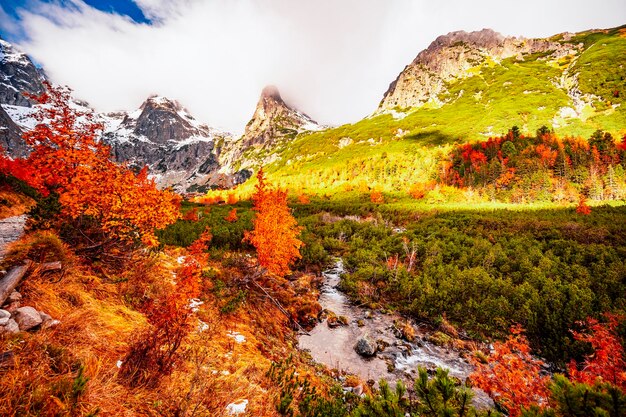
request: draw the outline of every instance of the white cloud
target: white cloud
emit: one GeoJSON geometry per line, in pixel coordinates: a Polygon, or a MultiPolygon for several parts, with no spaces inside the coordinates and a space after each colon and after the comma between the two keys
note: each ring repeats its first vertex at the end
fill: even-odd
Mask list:
{"type": "Polygon", "coordinates": [[[321,0],[307,2],[298,0],[135,0],[144,13],[154,21],[154,25],[138,24],[127,18],[98,11],[77,0],[68,4],[40,3],[21,13],[21,26],[30,39],[19,45],[42,64],[53,81],[72,86],[78,95],[104,111],[136,108],[149,94],[158,93],[179,100],[198,118],[211,124],[241,131],[251,115],[262,87],[267,84],[276,84],[285,98],[320,122],[338,124],[357,120],[373,111],[390,83],[408,62],[437,36],[455,30],[474,30],[489,27],[508,35],[545,36],[560,32],[621,25],[626,19],[624,0],[606,0],[593,3],[580,0],[531,0],[511,6],[511,2],[454,0],[447,3],[416,0],[321,0]]]}

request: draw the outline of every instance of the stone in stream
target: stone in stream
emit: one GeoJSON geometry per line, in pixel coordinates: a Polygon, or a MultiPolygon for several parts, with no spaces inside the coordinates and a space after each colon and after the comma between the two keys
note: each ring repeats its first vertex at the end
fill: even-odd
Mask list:
{"type": "Polygon", "coordinates": [[[15,313],[15,320],[19,326],[19,329],[23,331],[29,330],[41,324],[43,321],[38,311],[32,307],[27,306],[18,308],[15,313]]]}
{"type": "Polygon", "coordinates": [[[408,322],[397,320],[394,321],[393,331],[397,338],[401,338],[411,343],[416,340],[416,334],[415,330],[412,325],[408,322]]]}
{"type": "Polygon", "coordinates": [[[326,309],[322,309],[318,315],[318,318],[319,322],[322,322],[328,318],[330,316],[335,314],[330,311],[331,310],[326,309]]]}
{"type": "Polygon", "coordinates": [[[377,346],[368,336],[364,336],[359,339],[356,344],[354,348],[356,352],[360,355],[364,357],[372,357],[376,355],[377,351],[377,346]]]}
{"type": "Polygon", "coordinates": [[[383,352],[388,346],[389,348],[389,343],[381,339],[378,339],[376,342],[376,347],[378,352],[383,352]]]}
{"type": "Polygon", "coordinates": [[[328,317],[327,322],[328,327],[331,328],[335,328],[341,326],[346,326],[350,323],[349,322],[348,318],[344,316],[337,316],[333,313],[331,312],[328,317]]]}

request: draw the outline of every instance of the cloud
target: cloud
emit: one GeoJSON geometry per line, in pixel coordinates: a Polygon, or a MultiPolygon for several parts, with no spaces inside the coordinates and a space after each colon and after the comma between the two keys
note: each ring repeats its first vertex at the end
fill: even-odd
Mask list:
{"type": "Polygon", "coordinates": [[[0,5],[0,31],[14,36],[19,36],[21,32],[21,27],[18,21],[12,16],[0,5]]]}
{"type": "Polygon", "coordinates": [[[374,110],[389,84],[410,61],[437,36],[453,30],[472,30],[490,27],[508,35],[545,36],[564,31],[616,26],[623,23],[626,11],[622,0],[604,0],[592,5],[588,1],[574,0],[551,1],[529,0],[512,8],[509,2],[452,0],[445,3],[415,0],[318,0],[309,2],[292,0],[135,0],[152,24],[137,23],[128,17],[99,11],[78,0],[66,0],[60,3],[35,2],[20,12],[19,24],[28,37],[20,46],[40,63],[55,82],[71,86],[77,95],[103,111],[137,108],[149,94],[160,94],[181,101],[199,120],[240,132],[252,114],[262,88],[268,84],[276,84],[286,100],[322,123],[339,124],[358,120],[374,110]]]}

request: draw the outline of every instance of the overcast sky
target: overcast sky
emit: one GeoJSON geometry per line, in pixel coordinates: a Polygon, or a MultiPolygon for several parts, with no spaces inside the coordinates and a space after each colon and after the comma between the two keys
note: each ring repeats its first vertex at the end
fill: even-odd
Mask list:
{"type": "Polygon", "coordinates": [[[75,95],[88,101],[100,111],[136,109],[149,94],[159,94],[178,100],[199,119],[212,125],[240,132],[251,116],[262,88],[270,83],[276,85],[286,100],[323,124],[339,124],[355,121],[373,112],[388,86],[408,63],[437,36],[456,30],[478,30],[488,27],[509,36],[542,37],[566,31],[613,27],[626,23],[626,0],[526,0],[521,2],[476,0],[309,0],[135,0],[90,0],[86,3],[78,0],[0,0],[0,35],[14,42],[43,66],[53,82],[68,85],[75,90],[75,95]]]}

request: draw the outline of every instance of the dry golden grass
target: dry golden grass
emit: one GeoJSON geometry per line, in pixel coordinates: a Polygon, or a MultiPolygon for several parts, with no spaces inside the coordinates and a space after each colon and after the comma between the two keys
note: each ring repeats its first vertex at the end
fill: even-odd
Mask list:
{"type": "MultiPolygon", "coordinates": [[[[159,295],[163,288],[173,285],[175,272],[180,265],[177,258],[186,254],[181,248],[156,254],[138,253],[128,255],[127,269],[109,268],[104,265],[86,265],[52,234],[46,232],[29,234],[9,248],[10,263],[18,263],[26,257],[47,261],[61,259],[65,268],[60,272],[43,273],[36,267],[21,285],[22,305],[30,305],[60,320],[61,324],[54,328],[0,337],[0,353],[12,351],[14,355],[13,367],[0,372],[0,416],[82,416],[96,413],[100,416],[225,416],[227,404],[244,399],[248,400],[246,416],[276,416],[275,401],[279,390],[265,377],[272,361],[280,361],[295,352],[295,337],[287,319],[271,301],[259,292],[250,291],[242,305],[228,315],[219,311],[225,302],[214,293],[212,279],[204,278],[202,298],[203,303],[197,313],[198,325],[181,347],[184,361],[154,389],[129,389],[118,376],[117,362],[124,357],[134,336],[147,327],[146,318],[140,311],[143,302],[159,295]],[[80,369],[87,380],[85,387],[81,388],[80,369]],[[235,339],[243,335],[245,341],[235,339]]],[[[300,277],[293,286],[283,282],[278,293],[294,314],[313,314],[315,292],[306,290],[311,277],[300,277]]],[[[226,283],[235,287],[243,281],[242,272],[235,267],[226,267],[216,262],[208,266],[226,283]]],[[[322,379],[313,368],[296,359],[301,374],[323,389],[322,379]]]]}
{"type": "Polygon", "coordinates": [[[34,200],[22,194],[16,192],[10,189],[0,188],[0,219],[2,219],[23,214],[36,204],[34,200]]]}

